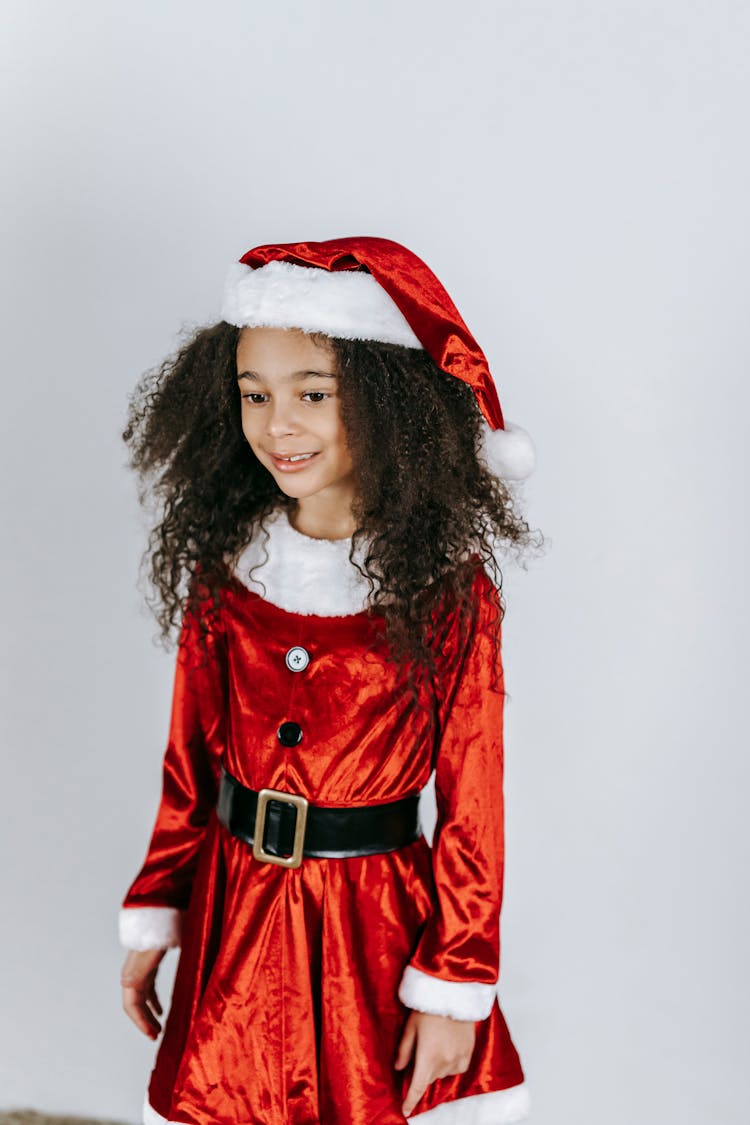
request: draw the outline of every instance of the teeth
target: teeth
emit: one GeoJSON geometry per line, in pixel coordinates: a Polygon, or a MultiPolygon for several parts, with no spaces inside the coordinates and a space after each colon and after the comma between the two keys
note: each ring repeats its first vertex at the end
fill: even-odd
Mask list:
{"type": "Polygon", "coordinates": [[[288,458],[283,458],[286,460],[293,461],[291,462],[298,461],[304,459],[309,459],[314,454],[310,453],[311,454],[298,455],[288,458]]]}

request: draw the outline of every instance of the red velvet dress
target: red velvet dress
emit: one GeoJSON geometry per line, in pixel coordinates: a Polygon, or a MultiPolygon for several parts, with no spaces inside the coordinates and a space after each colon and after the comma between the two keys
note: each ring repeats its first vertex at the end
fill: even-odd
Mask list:
{"type": "Polygon", "coordinates": [[[212,625],[207,661],[197,644],[198,622],[186,616],[178,654],[161,800],[145,861],[122,901],[119,938],[126,949],[181,947],[172,998],[144,1105],[144,1125],[398,1125],[406,1120],[401,1110],[414,1065],[397,1072],[392,1061],[410,1008],[476,1021],[476,1045],[468,1071],[433,1081],[409,1118],[423,1125],[497,1125],[526,1118],[530,1103],[523,1070],[497,999],[503,866],[503,671],[493,687],[488,595],[497,595],[478,562],[474,589],[481,606],[475,634],[462,636],[448,619],[438,678],[422,697],[438,718],[437,735],[426,737],[427,717],[414,705],[375,628],[380,620],[362,609],[367,588],[348,560],[350,541],[314,540],[295,531],[281,512],[272,519],[267,550],[253,542],[223,591],[222,608],[212,625]],[[304,857],[298,869],[257,861],[248,845],[230,835],[215,815],[220,762],[248,787],[285,789],[325,806],[370,805],[421,792],[434,772],[437,821],[431,848],[425,837],[391,853],[333,859],[304,857]],[[276,731],[285,720],[300,723],[303,738],[294,748],[281,745],[276,731]],[[285,657],[296,647],[308,656],[304,668],[292,671],[285,657]]]}

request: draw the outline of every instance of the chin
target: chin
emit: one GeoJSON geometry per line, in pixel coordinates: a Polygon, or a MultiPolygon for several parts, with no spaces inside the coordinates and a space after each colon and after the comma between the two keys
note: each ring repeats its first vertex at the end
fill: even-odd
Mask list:
{"type": "Polygon", "coordinates": [[[302,499],[315,494],[322,490],[325,486],[327,482],[319,482],[315,481],[305,482],[301,480],[290,479],[285,476],[272,474],[278,487],[283,493],[291,498],[302,499]]]}
{"type": "Polygon", "coordinates": [[[289,482],[281,482],[277,480],[277,484],[281,492],[290,498],[299,500],[303,499],[317,491],[317,489],[312,490],[300,488],[294,488],[289,482]]]}

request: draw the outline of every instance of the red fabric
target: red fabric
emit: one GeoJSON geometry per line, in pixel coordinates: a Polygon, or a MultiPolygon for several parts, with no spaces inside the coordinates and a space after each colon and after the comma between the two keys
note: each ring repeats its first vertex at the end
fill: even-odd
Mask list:
{"type": "MultiPolygon", "coordinates": [[[[254,1121],[270,1125],[397,1125],[413,1068],[396,1072],[392,1064],[408,1010],[396,995],[405,964],[448,981],[496,982],[499,968],[499,926],[503,879],[503,670],[493,690],[490,631],[498,593],[479,566],[474,589],[481,613],[475,635],[462,635],[449,616],[441,652],[441,675],[422,701],[438,710],[438,734],[426,740],[426,717],[411,705],[400,673],[375,634],[380,618],[363,613],[340,617],[309,616],[282,611],[231,577],[211,633],[210,658],[204,661],[197,644],[198,622],[186,617],[176,669],[170,735],[164,762],[164,787],[147,856],[121,905],[187,907],[172,1002],[148,1090],[152,1107],[167,1119],[197,1125],[254,1121]],[[253,789],[266,786],[296,792],[321,805],[356,805],[389,801],[424,789],[434,765],[438,818],[432,850],[424,837],[392,853],[337,859],[305,859],[297,870],[254,860],[250,847],[230,835],[216,819],[214,800],[222,756],[229,771],[253,789]],[[283,748],[275,733],[285,719],[301,723],[304,737],[296,747],[283,748]],[[312,659],[303,673],[289,672],[284,655],[293,645],[304,645],[312,659]]],[[[504,1089],[524,1081],[524,1072],[497,1001],[488,1018],[477,1022],[477,1045],[468,1072],[439,1079],[429,1085],[414,1113],[454,1098],[504,1089]]]]}
{"type": "Polygon", "coordinates": [[[505,428],[497,391],[491,375],[486,357],[466,325],[449,295],[435,274],[416,254],[394,241],[382,238],[361,236],[317,242],[263,245],[248,251],[239,261],[254,268],[278,260],[335,271],[366,268],[398,306],[425,349],[440,368],[472,386],[482,411],[492,429],[505,428]]]}

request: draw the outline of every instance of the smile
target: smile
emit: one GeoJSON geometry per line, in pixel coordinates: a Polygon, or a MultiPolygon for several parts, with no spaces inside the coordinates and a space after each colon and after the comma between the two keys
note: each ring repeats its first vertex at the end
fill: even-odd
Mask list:
{"type": "Polygon", "coordinates": [[[316,452],[292,455],[286,457],[282,457],[274,454],[270,454],[272,460],[276,468],[284,472],[293,472],[298,471],[304,468],[318,455],[318,450],[316,452]]]}

